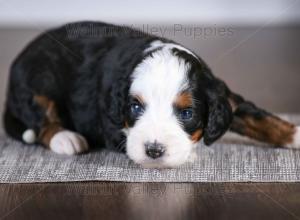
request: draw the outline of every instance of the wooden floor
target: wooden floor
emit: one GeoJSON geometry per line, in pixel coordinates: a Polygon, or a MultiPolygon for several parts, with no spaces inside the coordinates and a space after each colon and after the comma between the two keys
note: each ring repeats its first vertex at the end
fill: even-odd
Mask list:
{"type": "Polygon", "coordinates": [[[0,219],[52,219],[122,219],[138,220],[145,219],[214,219],[261,219],[265,220],[272,219],[300,219],[300,185],[292,183],[211,183],[130,183],[91,182],[87,183],[67,183],[45,184],[0,184],[0,219]]]}

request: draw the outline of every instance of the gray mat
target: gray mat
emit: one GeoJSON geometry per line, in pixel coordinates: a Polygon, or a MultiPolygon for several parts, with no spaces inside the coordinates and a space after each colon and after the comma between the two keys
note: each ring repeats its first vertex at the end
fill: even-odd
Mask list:
{"type": "MultiPolygon", "coordinates": [[[[234,135],[229,133],[222,139],[212,146],[208,147],[200,145],[197,151],[197,159],[192,163],[188,163],[176,169],[144,169],[130,161],[124,154],[115,153],[104,150],[91,152],[83,155],[73,156],[64,156],[58,155],[38,146],[24,146],[18,142],[4,137],[0,139],[0,183],[20,183],[43,182],[93,181],[115,181],[138,182],[296,182],[300,181],[300,151],[275,148],[269,148],[260,143],[234,135]]],[[[298,124],[300,121],[300,116],[284,117],[298,124]]]]}

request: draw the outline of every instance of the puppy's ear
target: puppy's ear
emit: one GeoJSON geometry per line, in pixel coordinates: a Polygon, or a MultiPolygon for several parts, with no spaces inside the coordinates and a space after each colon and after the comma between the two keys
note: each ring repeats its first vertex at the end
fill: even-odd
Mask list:
{"type": "Polygon", "coordinates": [[[208,117],[206,126],[204,129],[204,142],[207,146],[211,144],[224,134],[229,128],[232,121],[233,116],[232,111],[230,105],[225,97],[221,96],[214,96],[209,98],[208,105],[208,117]]]}
{"type": "Polygon", "coordinates": [[[129,87],[128,80],[122,79],[120,79],[112,85],[109,96],[107,97],[108,109],[108,116],[111,120],[116,126],[120,127],[124,126],[126,108],[127,106],[127,100],[129,87]]]}

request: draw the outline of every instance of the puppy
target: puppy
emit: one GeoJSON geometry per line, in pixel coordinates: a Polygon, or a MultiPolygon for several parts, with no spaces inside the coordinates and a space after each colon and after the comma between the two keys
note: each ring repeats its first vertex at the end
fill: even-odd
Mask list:
{"type": "Polygon", "coordinates": [[[79,22],[66,25],[46,32],[30,43],[16,59],[11,66],[4,121],[7,134],[28,144],[41,144],[57,153],[72,155],[87,151],[89,147],[104,147],[124,152],[135,162],[144,166],[163,167],[173,167],[185,163],[191,155],[198,142],[202,139],[206,145],[210,145],[223,135],[228,129],[238,133],[272,145],[290,148],[300,148],[300,128],[273,115],[257,107],[229,89],[224,82],[214,76],[203,60],[192,51],[170,40],[146,34],[133,29],[97,22],[79,22]],[[95,30],[92,35],[86,30],[90,28],[95,30]]]}

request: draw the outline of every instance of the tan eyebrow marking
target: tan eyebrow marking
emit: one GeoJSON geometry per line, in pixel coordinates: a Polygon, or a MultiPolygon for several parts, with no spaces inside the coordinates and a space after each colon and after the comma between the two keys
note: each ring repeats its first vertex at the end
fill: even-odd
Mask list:
{"type": "Polygon", "coordinates": [[[184,93],[179,94],[176,99],[174,104],[175,104],[176,107],[181,108],[187,108],[192,106],[192,97],[191,93],[187,92],[182,92],[184,93]]]}
{"type": "Polygon", "coordinates": [[[143,98],[141,97],[143,96],[137,95],[133,95],[132,97],[139,101],[140,104],[145,105],[146,104],[143,98]]]}

